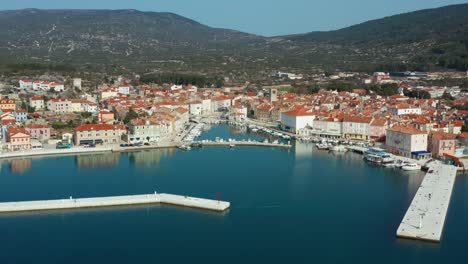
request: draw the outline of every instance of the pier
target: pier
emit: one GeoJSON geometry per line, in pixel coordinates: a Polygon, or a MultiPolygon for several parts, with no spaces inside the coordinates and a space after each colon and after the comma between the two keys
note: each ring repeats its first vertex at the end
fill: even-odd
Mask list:
{"type": "Polygon", "coordinates": [[[6,202],[0,203],[0,213],[13,212],[36,211],[68,209],[91,208],[101,207],[120,206],[152,204],[167,204],[208,210],[222,212],[228,209],[230,206],[230,202],[212,200],[192,197],[168,194],[160,194],[155,193],[153,194],[120,196],[105,197],[85,198],[76,199],[72,197],[68,199],[48,200],[13,202],[6,202]]]}
{"type": "Polygon", "coordinates": [[[412,202],[405,215],[397,231],[397,237],[436,242],[440,242],[453,188],[457,173],[457,167],[441,164],[431,164],[427,173],[412,202]]]}
{"type": "Polygon", "coordinates": [[[252,142],[246,141],[230,141],[232,142],[226,141],[222,141],[224,142],[200,142],[198,143],[202,146],[227,146],[227,147],[232,146],[236,147],[239,146],[245,146],[266,147],[287,148],[292,148],[292,145],[284,144],[272,143],[258,142],[250,141],[252,142]]]}

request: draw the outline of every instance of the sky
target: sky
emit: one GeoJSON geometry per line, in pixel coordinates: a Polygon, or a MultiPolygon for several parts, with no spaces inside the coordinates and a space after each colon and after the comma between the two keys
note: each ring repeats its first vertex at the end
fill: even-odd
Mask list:
{"type": "Polygon", "coordinates": [[[293,34],[315,31],[324,31],[337,29],[383,17],[423,9],[463,3],[468,3],[468,0],[351,0],[248,0],[77,0],[0,0],[0,9],[7,10],[29,8],[52,9],[135,9],[143,11],[172,12],[184,16],[211,27],[228,28],[265,36],[269,36],[293,34]]]}

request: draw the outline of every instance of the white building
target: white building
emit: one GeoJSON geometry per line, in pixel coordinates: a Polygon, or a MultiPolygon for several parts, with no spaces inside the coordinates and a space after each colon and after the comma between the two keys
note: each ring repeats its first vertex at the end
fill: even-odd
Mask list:
{"type": "Polygon", "coordinates": [[[80,78],[73,78],[73,87],[76,88],[80,89],[81,91],[82,87],[82,79],[80,78]]]}
{"type": "Polygon", "coordinates": [[[392,113],[396,115],[405,115],[412,114],[421,115],[422,113],[422,112],[421,108],[409,105],[410,104],[400,104],[396,105],[387,107],[387,111],[392,113]]]}
{"type": "Polygon", "coordinates": [[[189,102],[189,109],[190,115],[192,115],[197,116],[202,115],[202,111],[203,107],[202,101],[193,101],[189,102]]]}
{"type": "Polygon", "coordinates": [[[288,111],[281,114],[281,126],[283,130],[298,134],[301,129],[303,129],[308,126],[312,127],[315,119],[315,114],[307,109],[299,108],[294,110],[288,111]]]}
{"type": "Polygon", "coordinates": [[[34,96],[30,98],[29,101],[30,106],[35,108],[35,110],[43,110],[45,108],[44,99],[40,96],[34,96]]]}
{"type": "Polygon", "coordinates": [[[122,94],[126,94],[126,95],[130,94],[130,86],[126,85],[119,85],[117,88],[117,92],[122,94]]]}
{"type": "Polygon", "coordinates": [[[397,125],[391,128],[387,129],[386,136],[386,144],[388,151],[401,156],[416,158],[423,158],[429,156],[430,158],[430,153],[427,152],[428,144],[428,133],[424,131],[419,130],[415,128],[397,125]]]}
{"type": "Polygon", "coordinates": [[[22,89],[31,89],[33,88],[33,84],[32,80],[20,80],[19,83],[19,87],[22,89]]]}

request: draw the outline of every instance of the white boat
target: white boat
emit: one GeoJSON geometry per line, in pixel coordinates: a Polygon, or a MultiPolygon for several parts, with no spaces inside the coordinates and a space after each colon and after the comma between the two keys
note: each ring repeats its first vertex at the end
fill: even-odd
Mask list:
{"type": "Polygon", "coordinates": [[[330,151],[337,152],[347,152],[348,150],[347,148],[341,145],[336,145],[338,146],[334,146],[330,148],[330,151]]]}
{"type": "Polygon", "coordinates": [[[258,129],[257,128],[253,128],[252,131],[254,132],[258,132],[258,129]]]}
{"type": "Polygon", "coordinates": [[[421,170],[421,166],[415,163],[411,163],[407,164],[401,167],[401,169],[406,171],[421,170]]]}
{"type": "Polygon", "coordinates": [[[235,146],[235,144],[234,143],[230,143],[229,147],[232,148],[236,147],[235,146]]]}

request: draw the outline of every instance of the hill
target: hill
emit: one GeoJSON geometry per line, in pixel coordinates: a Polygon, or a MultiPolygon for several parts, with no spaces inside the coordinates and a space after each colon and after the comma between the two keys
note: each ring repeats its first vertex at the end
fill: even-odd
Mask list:
{"type": "Polygon", "coordinates": [[[432,9],[429,9],[397,15],[367,22],[338,30],[326,32],[314,32],[290,36],[279,37],[279,39],[291,41],[303,49],[305,54],[309,54],[311,48],[322,47],[332,54],[337,53],[346,61],[355,65],[360,63],[385,64],[389,67],[402,70],[406,68],[419,68],[429,70],[438,67],[468,70],[468,4],[461,4],[432,9]]]}
{"type": "Polygon", "coordinates": [[[134,10],[45,10],[29,9],[9,11],[0,11],[0,61],[3,66],[13,64],[9,69],[18,69],[18,63],[36,63],[25,67],[39,67],[44,64],[61,65],[71,65],[82,70],[112,72],[129,70],[146,73],[179,72],[234,76],[264,73],[279,69],[305,72],[312,71],[316,67],[328,70],[338,69],[367,71],[382,70],[426,70],[447,69],[468,70],[468,3],[396,15],[329,32],[318,32],[269,38],[226,29],[213,28],[172,13],[142,12],[134,10]]]}

